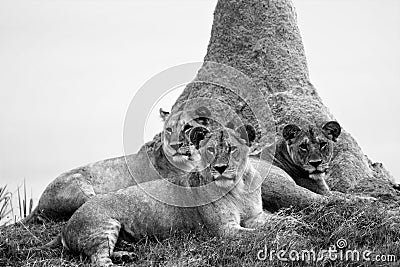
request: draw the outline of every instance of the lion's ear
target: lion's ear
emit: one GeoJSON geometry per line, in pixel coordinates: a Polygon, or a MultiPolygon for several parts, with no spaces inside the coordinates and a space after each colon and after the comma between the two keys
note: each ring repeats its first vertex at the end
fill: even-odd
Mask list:
{"type": "Polygon", "coordinates": [[[234,130],[235,130],[235,126],[233,122],[231,121],[227,123],[226,126],[226,127],[231,129],[234,130]]]}
{"type": "Polygon", "coordinates": [[[170,112],[164,111],[161,107],[160,110],[159,109],[161,119],[165,122],[168,118],[170,114],[170,112]]]}
{"type": "Polygon", "coordinates": [[[198,108],[197,108],[195,112],[199,117],[208,117],[208,119],[211,115],[211,112],[207,107],[203,106],[202,106],[198,108]]]}
{"type": "Polygon", "coordinates": [[[209,123],[211,115],[211,111],[206,107],[202,106],[195,110],[195,114],[197,115],[197,118],[194,119],[196,122],[205,126],[207,126],[209,123]]]}
{"type": "Polygon", "coordinates": [[[254,127],[250,125],[241,125],[236,131],[238,132],[240,137],[246,141],[247,146],[249,146],[250,147],[256,138],[256,131],[254,127]]]}
{"type": "Polygon", "coordinates": [[[297,125],[291,124],[290,125],[286,125],[283,129],[282,134],[285,140],[288,141],[297,137],[301,130],[297,125]]]}
{"type": "Polygon", "coordinates": [[[335,142],[337,141],[337,139],[341,133],[341,127],[338,122],[334,121],[328,121],[322,128],[324,133],[326,137],[330,139],[335,142]]]}

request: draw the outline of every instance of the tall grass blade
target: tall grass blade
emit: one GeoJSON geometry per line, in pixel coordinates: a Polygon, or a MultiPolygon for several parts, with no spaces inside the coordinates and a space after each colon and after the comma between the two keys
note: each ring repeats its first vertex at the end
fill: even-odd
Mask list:
{"type": "Polygon", "coordinates": [[[17,191],[18,197],[19,211],[20,218],[22,218],[22,213],[21,198],[19,188],[18,186],[17,191]]]}
{"type": "Polygon", "coordinates": [[[33,209],[33,199],[32,194],[33,196],[32,191],[32,187],[31,190],[30,194],[31,192],[30,197],[30,198],[29,213],[27,214],[31,214],[33,209]]]}
{"type": "Polygon", "coordinates": [[[11,220],[6,221],[3,219],[7,218],[12,211],[10,208],[11,202],[11,193],[6,190],[7,185],[3,187],[0,187],[0,225],[7,224],[11,220]]]}
{"type": "Polygon", "coordinates": [[[26,186],[26,182],[24,178],[24,199],[23,203],[24,213],[24,219],[27,215],[27,201],[26,186]]]}
{"type": "Polygon", "coordinates": [[[20,192],[20,185],[17,189],[18,200],[19,208],[19,215],[20,219],[24,219],[25,218],[32,212],[33,208],[33,202],[32,193],[31,191],[31,196],[29,200],[27,196],[26,184],[26,180],[24,180],[23,187],[23,192],[20,192]]]}
{"type": "Polygon", "coordinates": [[[32,212],[33,206],[33,201],[32,196],[31,194],[29,209],[29,214],[33,213],[32,212]]]}

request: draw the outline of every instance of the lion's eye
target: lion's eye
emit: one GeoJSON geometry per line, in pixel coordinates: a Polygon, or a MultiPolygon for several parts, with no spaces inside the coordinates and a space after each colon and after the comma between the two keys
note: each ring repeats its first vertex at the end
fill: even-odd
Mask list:
{"type": "Polygon", "coordinates": [[[208,147],[207,150],[209,153],[214,154],[215,152],[215,151],[214,147],[208,147]]]}
{"type": "Polygon", "coordinates": [[[238,149],[239,148],[235,146],[231,146],[231,151],[229,152],[233,153],[237,151],[238,149]]]}
{"type": "Polygon", "coordinates": [[[307,151],[308,148],[306,144],[302,143],[304,144],[299,145],[299,148],[304,151],[307,151]]]}
{"type": "Polygon", "coordinates": [[[320,145],[321,150],[322,149],[326,147],[327,146],[327,142],[321,142],[320,145]]]}
{"type": "Polygon", "coordinates": [[[169,127],[164,130],[169,134],[172,134],[172,128],[169,127]]]}

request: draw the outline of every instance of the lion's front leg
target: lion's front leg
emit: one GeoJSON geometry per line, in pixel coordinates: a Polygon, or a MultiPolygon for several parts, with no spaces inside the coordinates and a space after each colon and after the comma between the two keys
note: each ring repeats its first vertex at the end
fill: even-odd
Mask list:
{"type": "Polygon", "coordinates": [[[113,263],[110,257],[114,256],[114,250],[118,237],[121,225],[118,221],[113,219],[108,220],[98,224],[97,228],[98,232],[94,231],[90,237],[86,240],[88,240],[85,244],[84,250],[87,255],[90,255],[92,266],[106,267],[113,266],[113,263]]]}
{"type": "Polygon", "coordinates": [[[254,231],[256,229],[245,227],[240,226],[239,224],[235,222],[236,223],[231,222],[233,223],[229,223],[222,225],[220,225],[218,229],[218,235],[222,237],[236,237],[241,235],[241,234],[254,231]]]}
{"type": "Polygon", "coordinates": [[[287,208],[293,206],[304,208],[314,203],[320,203],[324,201],[325,197],[299,185],[285,172],[281,169],[262,160],[251,159],[254,167],[263,177],[261,192],[263,208],[269,211],[276,211],[282,208],[287,208]]]}
{"type": "Polygon", "coordinates": [[[347,202],[353,202],[355,201],[364,202],[368,203],[378,201],[378,199],[374,197],[366,196],[355,195],[336,191],[332,191],[332,193],[330,197],[330,199],[335,200],[341,200],[347,202]]]}
{"type": "Polygon", "coordinates": [[[325,180],[326,174],[324,173],[321,173],[317,174],[311,174],[309,175],[310,179],[316,182],[317,188],[316,193],[327,196],[331,195],[331,191],[329,187],[326,182],[326,178],[325,180]]]}
{"type": "Polygon", "coordinates": [[[203,221],[205,224],[206,228],[215,234],[221,237],[234,237],[246,232],[254,231],[255,230],[246,227],[242,227],[240,223],[241,221],[241,217],[239,209],[236,206],[222,198],[222,199],[210,204],[202,206],[199,210],[201,213],[203,221]]]}
{"type": "Polygon", "coordinates": [[[63,245],[69,250],[80,252],[90,257],[92,266],[105,267],[114,266],[111,259],[121,228],[121,223],[117,220],[101,214],[104,211],[84,210],[78,210],[68,222],[63,231],[62,234],[63,245]]]}
{"type": "Polygon", "coordinates": [[[261,212],[255,216],[252,217],[243,222],[244,227],[253,229],[262,227],[264,225],[270,220],[273,215],[265,212],[261,212]]]}

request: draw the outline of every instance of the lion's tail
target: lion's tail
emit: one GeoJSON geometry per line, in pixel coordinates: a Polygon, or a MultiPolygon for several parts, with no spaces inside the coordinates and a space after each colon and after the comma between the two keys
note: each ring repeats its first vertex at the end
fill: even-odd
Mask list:
{"type": "Polygon", "coordinates": [[[58,235],[51,241],[39,248],[44,249],[50,249],[55,248],[61,245],[62,245],[62,237],[61,234],[58,235]]]}

